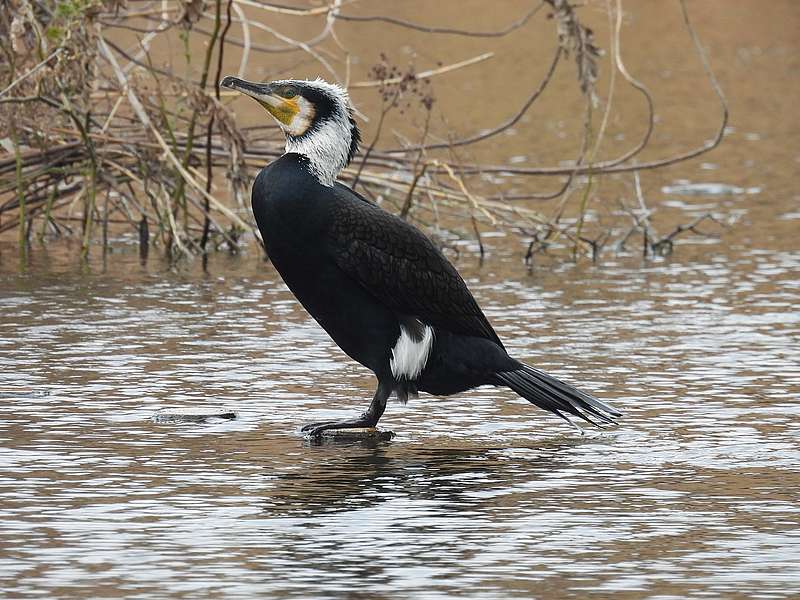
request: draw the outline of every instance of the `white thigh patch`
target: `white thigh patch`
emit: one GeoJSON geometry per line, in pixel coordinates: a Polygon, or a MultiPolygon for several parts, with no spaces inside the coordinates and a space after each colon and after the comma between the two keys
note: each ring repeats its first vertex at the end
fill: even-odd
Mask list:
{"type": "Polygon", "coordinates": [[[392,351],[390,362],[391,371],[396,379],[414,380],[424,368],[430,353],[434,336],[432,327],[426,325],[423,329],[423,335],[421,340],[415,342],[404,326],[400,325],[401,333],[392,351]]]}

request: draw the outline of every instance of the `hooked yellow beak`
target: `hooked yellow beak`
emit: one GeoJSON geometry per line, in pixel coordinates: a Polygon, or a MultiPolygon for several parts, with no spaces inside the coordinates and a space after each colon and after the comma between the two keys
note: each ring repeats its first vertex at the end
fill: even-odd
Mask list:
{"type": "Polygon", "coordinates": [[[287,99],[275,94],[270,83],[254,83],[230,76],[226,76],[220,83],[221,87],[236,90],[253,98],[267,110],[274,118],[287,127],[291,126],[295,116],[300,112],[298,97],[287,99]]]}

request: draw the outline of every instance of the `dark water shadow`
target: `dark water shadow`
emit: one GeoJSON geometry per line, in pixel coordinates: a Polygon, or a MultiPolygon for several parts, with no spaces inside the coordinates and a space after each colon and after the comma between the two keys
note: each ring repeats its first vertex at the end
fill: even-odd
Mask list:
{"type": "Polygon", "coordinates": [[[462,511],[470,507],[480,511],[483,498],[491,498],[494,492],[507,491],[520,481],[530,484],[545,475],[570,467],[569,458],[570,450],[590,440],[564,439],[534,447],[509,449],[505,448],[428,449],[406,448],[399,444],[385,444],[374,447],[322,448],[323,452],[311,453],[305,463],[296,471],[279,475],[265,502],[265,511],[271,516],[309,516],[349,511],[378,504],[401,497],[434,501],[444,510],[462,511]]]}

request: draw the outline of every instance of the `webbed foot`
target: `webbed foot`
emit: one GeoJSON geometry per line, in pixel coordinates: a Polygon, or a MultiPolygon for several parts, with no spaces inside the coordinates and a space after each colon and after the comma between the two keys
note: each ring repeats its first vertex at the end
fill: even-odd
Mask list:
{"type": "Polygon", "coordinates": [[[301,432],[312,438],[319,438],[324,431],[333,430],[373,428],[377,425],[378,420],[368,413],[364,413],[359,418],[341,421],[335,421],[314,423],[306,425],[301,428],[301,432]]]}
{"type": "Polygon", "coordinates": [[[387,400],[392,391],[393,386],[391,381],[380,381],[372,401],[366,412],[356,418],[342,421],[331,421],[308,424],[302,427],[301,431],[312,439],[319,439],[323,432],[330,430],[352,429],[375,428],[377,424],[384,412],[387,400]]]}

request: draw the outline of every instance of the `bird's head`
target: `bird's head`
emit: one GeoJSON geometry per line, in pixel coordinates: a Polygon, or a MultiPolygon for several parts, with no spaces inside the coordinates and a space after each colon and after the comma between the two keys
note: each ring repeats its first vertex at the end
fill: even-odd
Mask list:
{"type": "Polygon", "coordinates": [[[358,149],[360,134],[352,115],[348,94],[342,87],[318,79],[313,81],[299,80],[284,80],[262,83],[249,82],[229,75],[221,81],[220,86],[238,91],[253,98],[271,114],[286,135],[286,151],[304,155],[308,159],[311,172],[325,185],[333,185],[339,172],[348,165],[358,149]]]}

